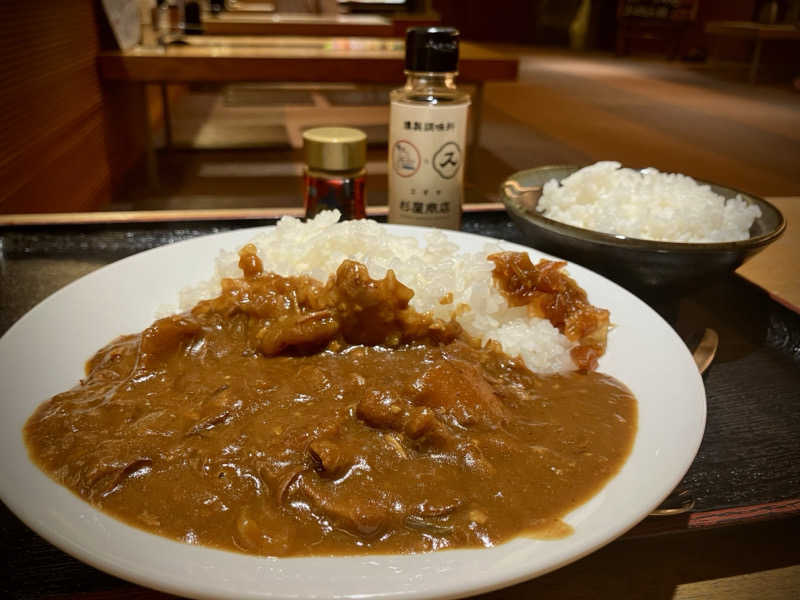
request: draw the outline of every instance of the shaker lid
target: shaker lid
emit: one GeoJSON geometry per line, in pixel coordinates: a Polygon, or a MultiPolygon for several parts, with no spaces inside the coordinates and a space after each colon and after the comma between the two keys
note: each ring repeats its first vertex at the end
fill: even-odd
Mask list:
{"type": "Polygon", "coordinates": [[[405,68],[410,71],[427,72],[453,72],[457,70],[459,54],[459,31],[452,27],[437,27],[413,27],[406,30],[406,41],[405,68]]]}
{"type": "Polygon", "coordinates": [[[302,136],[306,164],[310,167],[323,170],[344,171],[359,169],[366,164],[366,134],[359,129],[343,127],[320,127],[304,131],[302,136]]]}

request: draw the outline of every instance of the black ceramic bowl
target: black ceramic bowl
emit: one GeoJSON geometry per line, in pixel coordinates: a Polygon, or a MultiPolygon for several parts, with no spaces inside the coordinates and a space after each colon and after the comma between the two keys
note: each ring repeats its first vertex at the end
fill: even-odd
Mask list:
{"type": "Polygon", "coordinates": [[[552,179],[561,180],[580,168],[576,166],[544,166],[515,173],[501,185],[501,194],[508,213],[525,235],[530,245],[538,249],[589,267],[630,288],[640,289],[672,287],[683,289],[724,277],[750,257],[778,238],[785,230],[785,221],[779,210],[763,199],[714,184],[707,183],[715,193],[730,199],[738,194],[749,203],[759,205],[762,214],[752,225],[749,238],[741,241],[716,243],[683,243],[652,241],[602,233],[565,224],[547,218],[535,210],[545,183],[552,179]]]}

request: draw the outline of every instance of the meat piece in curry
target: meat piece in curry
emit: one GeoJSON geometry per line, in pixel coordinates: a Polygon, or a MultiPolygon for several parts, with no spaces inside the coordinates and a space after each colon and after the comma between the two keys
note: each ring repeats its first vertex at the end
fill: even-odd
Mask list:
{"type": "MultiPolygon", "coordinates": [[[[87,376],[79,385],[41,405],[24,429],[32,458],[46,473],[104,511],[144,529],[187,542],[257,554],[281,556],[424,551],[446,548],[495,545],[520,534],[546,536],[566,533],[561,517],[593,495],[621,466],[631,447],[636,425],[636,401],[621,383],[591,370],[592,358],[586,358],[584,372],[539,376],[491,343],[482,346],[464,334],[455,321],[443,322],[409,308],[413,293],[389,272],[381,281],[370,278],[364,265],[346,260],[327,283],[265,272],[252,246],[239,253],[243,278],[224,280],[220,297],[198,303],[191,311],[159,320],[140,334],[123,336],[99,351],[87,364],[87,376]]],[[[602,347],[594,336],[606,315],[593,311],[578,287],[554,275],[557,266],[534,267],[518,256],[494,255],[497,280],[513,302],[526,303],[552,320],[592,354],[602,347]],[[584,315],[575,318],[562,300],[584,315]]]]}
{"type": "Polygon", "coordinates": [[[581,371],[596,370],[598,360],[605,352],[609,323],[609,312],[605,309],[594,307],[588,301],[586,292],[571,278],[562,271],[567,262],[542,259],[534,267],[527,253],[513,252],[500,252],[487,257],[495,263],[494,276],[495,280],[511,306],[527,306],[529,315],[547,319],[571,341],[578,343],[571,351],[572,359],[581,371]]]}

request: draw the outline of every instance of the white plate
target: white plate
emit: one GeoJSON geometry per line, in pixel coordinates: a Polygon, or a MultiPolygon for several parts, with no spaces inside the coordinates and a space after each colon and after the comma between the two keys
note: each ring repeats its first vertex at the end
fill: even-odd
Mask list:
{"type": "MultiPolygon", "coordinates": [[[[256,230],[248,229],[203,237],[147,251],[99,269],[58,291],[24,316],[0,340],[0,451],[4,463],[0,475],[0,494],[4,502],[30,527],[59,548],[100,569],[145,586],[180,595],[201,598],[326,598],[391,596],[395,598],[456,597],[495,589],[534,577],[574,561],[616,538],[645,517],[677,485],[694,459],[705,425],[705,395],[702,381],[686,347],[672,329],[647,305],[614,283],[573,263],[567,268],[596,305],[609,308],[615,325],[599,369],[626,383],[639,401],[639,425],[632,453],[620,472],[592,499],[566,517],[575,532],[563,540],[545,541],[518,539],[491,549],[452,550],[429,554],[323,558],[263,558],[183,544],[141,531],[108,517],[47,477],[30,462],[20,431],[37,404],[73,386],[83,374],[84,361],[117,335],[139,331],[148,325],[161,305],[175,305],[178,289],[211,277],[219,249],[236,249],[251,238],[256,230]]],[[[448,236],[466,250],[479,252],[490,239],[448,231],[448,236]]],[[[425,229],[391,226],[390,231],[423,238],[425,229]]],[[[503,242],[507,249],[528,251],[535,262],[540,252],[503,242]]]]}

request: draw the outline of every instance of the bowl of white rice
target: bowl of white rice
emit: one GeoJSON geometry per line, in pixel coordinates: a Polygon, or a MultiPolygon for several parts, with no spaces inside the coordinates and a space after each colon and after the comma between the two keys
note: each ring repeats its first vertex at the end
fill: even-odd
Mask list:
{"type": "Polygon", "coordinates": [[[763,199],[719,185],[696,180],[681,174],[663,173],[655,169],[629,169],[616,162],[604,161],[586,167],[568,166],[545,166],[515,173],[501,185],[501,194],[508,212],[533,247],[588,266],[631,288],[691,287],[726,276],[747,259],[778,238],[785,230],[785,221],[779,210],[763,199]]]}

